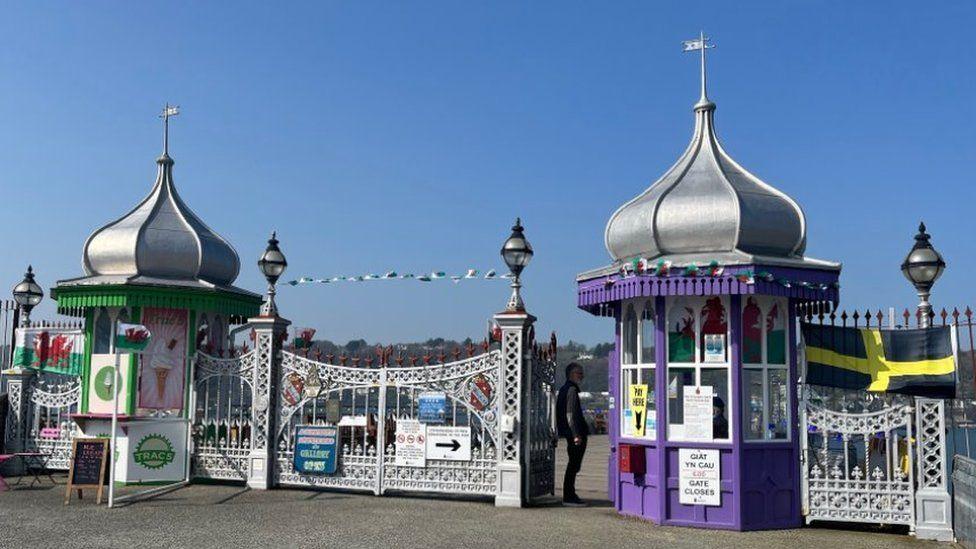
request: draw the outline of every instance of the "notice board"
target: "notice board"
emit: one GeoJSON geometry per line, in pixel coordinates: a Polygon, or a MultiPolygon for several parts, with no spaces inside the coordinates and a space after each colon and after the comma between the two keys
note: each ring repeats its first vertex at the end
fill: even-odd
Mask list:
{"type": "Polygon", "coordinates": [[[64,504],[68,504],[70,500],[71,490],[75,488],[78,492],[79,499],[82,499],[82,489],[97,489],[96,503],[101,504],[103,485],[106,478],[106,469],[108,465],[109,443],[107,439],[97,438],[87,439],[77,438],[72,441],[72,454],[64,504]]]}

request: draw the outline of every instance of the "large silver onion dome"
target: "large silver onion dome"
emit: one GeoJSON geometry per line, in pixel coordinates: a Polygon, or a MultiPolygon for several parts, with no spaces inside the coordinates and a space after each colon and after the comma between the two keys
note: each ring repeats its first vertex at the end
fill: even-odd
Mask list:
{"type": "Polygon", "coordinates": [[[614,260],[625,261],[638,256],[651,259],[663,256],[714,258],[740,258],[747,261],[750,256],[796,259],[802,258],[806,245],[806,225],[803,212],[795,201],[744,169],[727,154],[716,137],[713,119],[715,105],[704,96],[704,85],[702,97],[694,109],[696,121],[694,134],[689,146],[673,167],[644,192],[618,209],[611,217],[606,227],[605,244],[614,260]]]}
{"type": "Polygon", "coordinates": [[[164,283],[168,281],[199,282],[220,286],[230,286],[239,274],[240,260],[233,247],[198,218],[181,199],[174,186],[172,174],[174,162],[165,151],[157,161],[158,173],[155,184],[148,196],[125,216],[95,231],[85,243],[83,254],[83,266],[87,276],[106,281],[123,278],[131,282],[164,283]]]}

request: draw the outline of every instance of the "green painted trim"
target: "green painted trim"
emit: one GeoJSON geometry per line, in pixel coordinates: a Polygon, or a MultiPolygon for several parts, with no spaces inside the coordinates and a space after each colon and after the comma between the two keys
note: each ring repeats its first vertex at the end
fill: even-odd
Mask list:
{"type": "Polygon", "coordinates": [[[85,346],[81,378],[82,382],[81,401],[79,408],[79,413],[88,413],[89,409],[89,385],[88,381],[91,374],[91,356],[93,348],[94,330],[94,321],[95,309],[89,309],[85,311],[85,346]]]}
{"type": "MultiPolygon", "coordinates": [[[[140,355],[132,353],[129,356],[129,376],[128,391],[126,407],[128,415],[135,415],[136,411],[136,400],[139,389],[139,365],[140,355]]],[[[140,322],[142,314],[142,307],[135,306],[130,309],[129,322],[138,324],[140,322]]]]}
{"type": "Polygon", "coordinates": [[[98,307],[153,307],[205,311],[247,317],[257,316],[263,299],[260,295],[248,295],[220,290],[205,290],[190,288],[127,285],[101,285],[99,286],[64,286],[51,289],[51,297],[57,301],[59,313],[69,313],[70,309],[98,307]]]}

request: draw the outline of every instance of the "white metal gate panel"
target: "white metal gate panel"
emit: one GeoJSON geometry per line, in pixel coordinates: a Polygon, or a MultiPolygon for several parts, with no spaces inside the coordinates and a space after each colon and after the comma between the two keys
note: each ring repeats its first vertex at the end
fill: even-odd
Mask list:
{"type": "Polygon", "coordinates": [[[78,412],[81,390],[79,377],[44,372],[37,374],[31,379],[28,425],[24,447],[27,452],[37,452],[45,455],[44,464],[47,469],[67,470],[70,464],[71,444],[72,438],[78,434],[78,427],[70,415],[78,412]]]}
{"type": "Polygon", "coordinates": [[[247,460],[251,449],[252,417],[251,411],[252,395],[251,373],[254,367],[255,350],[236,358],[219,358],[200,353],[195,356],[191,408],[194,412],[191,460],[193,477],[226,480],[247,480],[247,460]]]}
{"type": "Polygon", "coordinates": [[[369,490],[376,494],[391,490],[480,495],[494,495],[497,488],[497,379],[501,358],[499,350],[444,364],[405,367],[349,367],[319,362],[283,351],[280,387],[302,396],[293,403],[280,399],[276,478],[281,485],[324,487],[369,490]],[[447,409],[442,425],[471,427],[471,461],[428,460],[425,467],[396,466],[395,447],[396,421],[403,419],[419,419],[418,395],[432,391],[445,394],[447,409]],[[294,434],[296,426],[304,424],[338,425],[340,435],[336,473],[331,475],[306,475],[294,471],[294,434]],[[321,387],[316,394],[303,390],[309,384],[321,387]],[[472,393],[477,387],[481,400],[473,400],[472,393]]]}
{"type": "Polygon", "coordinates": [[[805,396],[800,406],[803,507],[807,523],[817,520],[907,525],[914,527],[915,515],[913,409],[908,398],[883,398],[864,393],[853,400],[820,396],[808,385],[802,389],[805,396]]]}

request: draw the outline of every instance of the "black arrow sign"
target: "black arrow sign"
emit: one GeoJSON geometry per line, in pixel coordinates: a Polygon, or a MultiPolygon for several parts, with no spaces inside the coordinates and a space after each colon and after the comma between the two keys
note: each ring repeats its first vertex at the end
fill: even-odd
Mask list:
{"type": "Polygon", "coordinates": [[[435,445],[436,447],[451,448],[451,451],[457,451],[462,445],[455,439],[451,439],[451,443],[441,442],[437,442],[435,445]]]}

